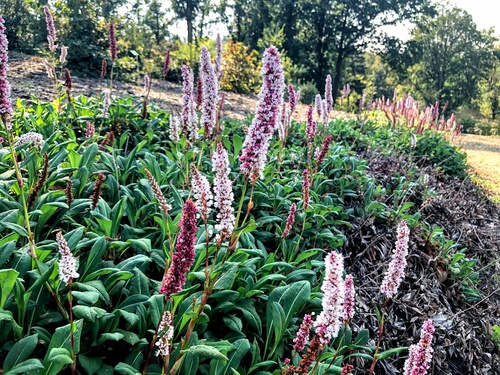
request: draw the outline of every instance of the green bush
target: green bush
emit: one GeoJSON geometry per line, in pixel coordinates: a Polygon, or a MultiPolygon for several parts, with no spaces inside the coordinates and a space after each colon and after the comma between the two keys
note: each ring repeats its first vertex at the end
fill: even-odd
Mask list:
{"type": "Polygon", "coordinates": [[[221,83],[222,90],[240,93],[255,93],[259,86],[259,74],[260,68],[258,60],[258,53],[254,50],[250,51],[243,43],[230,40],[224,45],[223,54],[223,61],[222,65],[223,73],[221,83]]]}
{"type": "Polygon", "coordinates": [[[314,101],[316,96],[318,92],[317,88],[314,82],[310,81],[299,85],[300,95],[300,102],[307,105],[314,105],[314,101]]]}

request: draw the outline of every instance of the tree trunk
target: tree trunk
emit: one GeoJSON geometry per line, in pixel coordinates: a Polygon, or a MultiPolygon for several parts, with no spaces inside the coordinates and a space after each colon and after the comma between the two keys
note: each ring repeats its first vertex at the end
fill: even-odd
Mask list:
{"type": "Polygon", "coordinates": [[[192,0],[187,0],[186,7],[186,16],[188,36],[188,42],[189,44],[193,43],[193,11],[192,0]]]}
{"type": "Polygon", "coordinates": [[[343,62],[345,58],[344,56],[344,52],[341,48],[337,52],[337,56],[335,64],[335,72],[333,81],[332,85],[333,107],[335,107],[336,99],[337,99],[341,84],[343,62]]]}

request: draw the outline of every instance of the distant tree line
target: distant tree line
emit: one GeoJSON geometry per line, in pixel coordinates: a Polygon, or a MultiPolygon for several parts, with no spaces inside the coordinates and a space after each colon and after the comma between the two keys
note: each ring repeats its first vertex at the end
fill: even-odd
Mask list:
{"type": "MultiPolygon", "coordinates": [[[[72,68],[87,74],[97,74],[102,59],[107,57],[107,25],[111,22],[117,23],[119,33],[120,67],[132,76],[139,71],[152,71],[154,65],[159,64],[167,48],[176,50],[179,61],[189,61],[195,65],[196,57],[194,52],[200,44],[206,43],[207,31],[211,24],[224,24],[228,28],[232,45],[228,50],[237,51],[237,58],[246,53],[256,65],[255,52],[260,53],[270,44],[276,45],[283,54],[289,81],[303,86],[306,100],[311,96],[306,92],[323,92],[326,74],[332,74],[334,97],[339,96],[342,86],[349,82],[353,93],[352,104],[366,90],[369,96],[390,96],[397,86],[400,92],[410,92],[418,99],[428,103],[449,101],[449,111],[465,106],[478,109],[494,119],[499,112],[500,74],[499,53],[492,30],[480,31],[469,14],[460,9],[443,6],[434,7],[429,0],[223,0],[216,3],[210,0],[173,0],[166,2],[159,0],[62,0],[55,2],[44,0],[3,0],[0,4],[0,14],[4,15],[11,49],[31,53],[42,53],[46,40],[45,21],[41,9],[42,5],[49,5],[53,11],[61,41],[72,51],[68,56],[72,68]],[[396,24],[407,20],[414,25],[410,40],[404,42],[383,33],[383,26],[396,24]],[[169,26],[180,20],[187,28],[187,49],[177,36],[169,33],[169,26]]],[[[169,79],[178,80],[174,68],[169,79]]],[[[251,85],[244,85],[245,90],[252,90],[251,85]]]]}

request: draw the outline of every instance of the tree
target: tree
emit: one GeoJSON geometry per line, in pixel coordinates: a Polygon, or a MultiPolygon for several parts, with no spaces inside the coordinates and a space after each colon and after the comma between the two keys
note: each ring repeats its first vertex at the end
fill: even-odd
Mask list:
{"type": "Polygon", "coordinates": [[[36,15],[38,8],[36,1],[30,0],[4,0],[0,2],[0,15],[2,15],[5,21],[6,35],[9,42],[9,50],[18,50],[26,52],[32,52],[34,45],[36,32],[38,27],[37,22],[38,19],[36,15]]]}
{"type": "Polygon", "coordinates": [[[481,97],[479,104],[481,112],[484,116],[488,116],[493,120],[497,119],[498,114],[500,114],[500,49],[495,49],[492,67],[485,78],[480,82],[479,89],[481,97]]]}
{"type": "Polygon", "coordinates": [[[284,49],[294,64],[304,68],[298,70],[303,72],[299,78],[305,81],[314,81],[319,89],[323,91],[326,74],[333,74],[333,92],[335,97],[339,94],[346,60],[376,43],[382,26],[389,25],[405,20],[412,20],[418,15],[430,11],[429,0],[279,0],[275,1],[265,0],[248,1],[240,0],[233,0],[234,21],[232,25],[232,30],[235,40],[241,41],[253,48],[258,48],[258,41],[269,27],[276,29],[283,29],[284,38],[283,45],[284,49]]]}
{"type": "Polygon", "coordinates": [[[203,26],[205,25],[205,21],[212,9],[210,0],[172,0],[172,9],[178,19],[182,19],[186,21],[188,36],[188,43],[191,44],[194,40],[194,32],[198,22],[199,36],[202,35],[203,26]]]}
{"type": "Polygon", "coordinates": [[[58,32],[62,35],[59,43],[68,46],[68,65],[71,69],[81,73],[90,74],[95,76],[100,74],[101,60],[106,55],[108,43],[107,40],[107,29],[99,25],[99,5],[89,0],[66,0],[62,10],[62,13],[66,20],[67,24],[65,28],[61,28],[58,32]]]}
{"type": "Polygon", "coordinates": [[[166,13],[162,6],[161,1],[157,0],[152,0],[149,4],[148,9],[144,18],[144,24],[150,29],[154,36],[155,40],[157,44],[162,42],[162,41],[168,34],[167,28],[169,24],[166,20],[166,13]]]}
{"type": "MultiPolygon", "coordinates": [[[[258,50],[258,41],[262,38],[266,26],[270,25],[272,21],[271,10],[273,6],[268,0],[257,0],[253,1],[241,0],[234,0],[231,6],[235,17],[229,21],[231,33],[234,41],[241,42],[246,45],[252,50],[258,50]]],[[[280,5],[276,4],[277,8],[280,5]]]]}
{"type": "Polygon", "coordinates": [[[439,11],[438,16],[433,19],[425,17],[420,21],[412,33],[413,37],[408,43],[405,53],[411,62],[409,80],[412,86],[422,99],[429,103],[439,100],[441,102],[449,101],[449,109],[452,110],[462,105],[471,105],[474,99],[478,97],[478,85],[481,80],[485,79],[493,67],[494,58],[493,51],[494,38],[491,30],[479,31],[470,14],[459,8],[448,9],[443,7],[439,11]]]}
{"type": "Polygon", "coordinates": [[[321,91],[324,85],[324,78],[333,68],[333,89],[334,99],[336,98],[342,85],[342,76],[346,59],[376,43],[381,35],[380,30],[383,26],[395,24],[404,20],[411,20],[420,15],[432,11],[428,0],[321,0],[311,1],[302,1],[307,18],[303,24],[307,30],[315,30],[315,34],[311,35],[307,41],[315,50],[316,70],[313,78],[317,83],[321,91]]]}

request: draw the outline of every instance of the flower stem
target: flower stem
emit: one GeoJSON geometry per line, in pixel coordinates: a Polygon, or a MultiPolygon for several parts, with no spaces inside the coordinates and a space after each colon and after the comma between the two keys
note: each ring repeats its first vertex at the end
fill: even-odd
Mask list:
{"type": "MultiPolygon", "coordinates": [[[[379,332],[377,344],[374,355],[373,356],[373,360],[369,371],[369,375],[371,375],[374,373],[375,367],[377,360],[377,356],[381,343],[383,332],[385,316],[385,307],[384,305],[384,310],[382,311],[382,315],[379,326],[379,332]]],[[[385,304],[386,305],[387,303],[387,299],[385,304]]]]}

